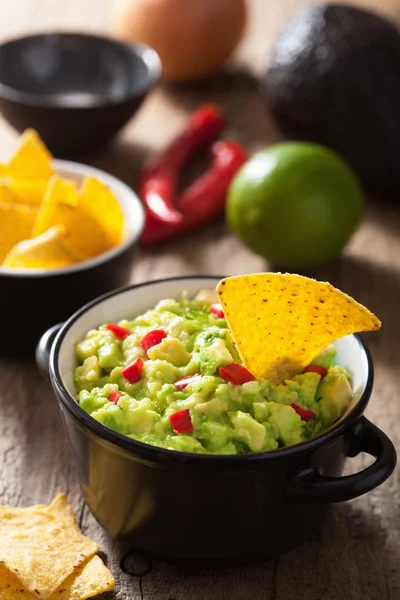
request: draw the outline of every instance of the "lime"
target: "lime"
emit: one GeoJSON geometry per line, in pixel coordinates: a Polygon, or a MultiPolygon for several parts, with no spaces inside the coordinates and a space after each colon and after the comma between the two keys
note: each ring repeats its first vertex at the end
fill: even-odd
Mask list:
{"type": "Polygon", "coordinates": [[[318,266],[336,257],[347,243],[362,216],[364,201],[363,191],[355,175],[345,161],[333,151],[323,146],[302,142],[284,142],[271,147],[254,155],[237,174],[229,190],[227,206],[227,221],[232,229],[248,247],[266,258],[274,264],[292,268],[304,268],[318,266]]]}

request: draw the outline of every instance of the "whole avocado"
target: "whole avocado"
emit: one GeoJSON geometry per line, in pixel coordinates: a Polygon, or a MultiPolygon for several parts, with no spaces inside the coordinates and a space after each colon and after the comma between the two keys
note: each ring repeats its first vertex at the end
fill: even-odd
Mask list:
{"type": "Polygon", "coordinates": [[[350,164],[359,176],[366,190],[376,198],[399,199],[400,183],[399,152],[400,148],[400,33],[391,23],[372,13],[345,5],[322,4],[308,7],[296,13],[279,34],[272,52],[271,62],[263,84],[268,106],[283,133],[289,138],[313,141],[329,146],[341,154],[350,164]]]}

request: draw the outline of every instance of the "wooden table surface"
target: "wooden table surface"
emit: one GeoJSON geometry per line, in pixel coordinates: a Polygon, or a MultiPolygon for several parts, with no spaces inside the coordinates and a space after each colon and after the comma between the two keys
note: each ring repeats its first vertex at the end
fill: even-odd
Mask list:
{"type": "MultiPolygon", "coordinates": [[[[296,600],[304,598],[308,600],[400,600],[400,503],[399,470],[379,489],[357,500],[334,506],[322,526],[319,538],[281,557],[253,567],[211,572],[190,570],[155,563],[144,577],[127,575],[120,570],[121,548],[107,540],[83,503],[53,394],[47,383],[41,379],[33,364],[0,362],[0,503],[21,506],[50,501],[57,492],[66,491],[73,503],[83,531],[105,546],[108,562],[118,582],[115,592],[104,595],[104,600],[205,600],[216,597],[225,600],[296,600]]],[[[108,153],[94,157],[93,163],[121,177],[135,187],[138,166],[148,153],[165,143],[181,126],[190,110],[205,101],[220,101],[230,116],[230,129],[253,151],[277,139],[256,92],[254,76],[263,73],[276,29],[297,6],[308,4],[305,0],[252,0],[249,30],[236,59],[245,68],[235,76],[226,77],[208,86],[175,89],[163,87],[157,90],[108,153]]],[[[327,279],[369,306],[384,321],[383,329],[368,338],[376,369],[376,384],[367,414],[400,448],[400,309],[400,209],[370,202],[364,221],[342,258],[310,274],[319,278],[327,279]]],[[[181,274],[234,274],[267,270],[268,264],[245,248],[220,222],[185,240],[173,242],[155,250],[142,250],[132,272],[133,282],[181,274]]],[[[109,0],[1,0],[0,5],[0,40],[17,34],[54,28],[107,31],[109,0]]],[[[16,133],[0,119],[0,161],[10,152],[16,139],[16,133]]],[[[371,0],[357,3],[376,7],[395,18],[400,14],[400,0],[371,0]]],[[[353,472],[366,465],[369,460],[359,457],[349,462],[347,470],[353,472]]],[[[140,568],[139,559],[132,568],[140,568]]]]}

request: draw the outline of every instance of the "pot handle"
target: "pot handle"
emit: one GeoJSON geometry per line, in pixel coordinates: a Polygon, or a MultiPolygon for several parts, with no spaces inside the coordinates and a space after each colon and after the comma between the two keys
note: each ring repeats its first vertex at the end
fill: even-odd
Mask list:
{"type": "Polygon", "coordinates": [[[59,323],[49,329],[44,333],[40,339],[36,348],[35,357],[37,366],[40,372],[44,378],[50,381],[49,364],[50,353],[53,342],[56,336],[64,323],[59,323]]]}
{"type": "Polygon", "coordinates": [[[392,473],[396,465],[396,451],[392,442],[380,429],[364,417],[361,417],[345,436],[345,451],[347,457],[355,457],[361,452],[367,453],[377,458],[371,466],[355,474],[341,477],[327,477],[321,475],[315,467],[306,467],[297,472],[286,488],[285,499],[290,502],[303,502],[326,503],[346,501],[358,497],[382,484],[392,473]]]}

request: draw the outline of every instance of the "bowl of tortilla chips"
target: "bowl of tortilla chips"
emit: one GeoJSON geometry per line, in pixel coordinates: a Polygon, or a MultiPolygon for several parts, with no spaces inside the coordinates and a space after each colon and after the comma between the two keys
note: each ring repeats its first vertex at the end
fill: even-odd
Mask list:
{"type": "Polygon", "coordinates": [[[27,130],[21,136],[15,152],[7,163],[0,164],[0,309],[5,323],[0,343],[0,355],[13,357],[32,356],[39,337],[48,326],[62,320],[84,303],[129,281],[132,263],[144,224],[144,213],[141,202],[133,190],[113,176],[87,165],[61,160],[54,160],[34,130],[27,130]]]}

